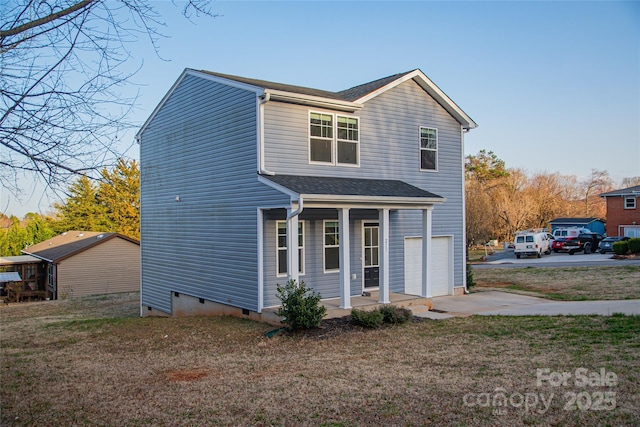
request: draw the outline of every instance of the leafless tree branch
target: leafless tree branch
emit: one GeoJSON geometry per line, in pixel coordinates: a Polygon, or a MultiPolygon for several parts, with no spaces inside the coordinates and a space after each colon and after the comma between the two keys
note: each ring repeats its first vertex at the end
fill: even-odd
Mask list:
{"type": "MultiPolygon", "coordinates": [[[[131,93],[131,78],[142,67],[133,65],[130,46],[142,37],[148,39],[157,53],[164,24],[150,0],[4,0],[0,33],[0,184],[17,197],[21,194],[16,174],[24,172],[38,176],[50,189],[64,189],[73,175],[98,176],[103,168],[112,166],[123,153],[121,136],[136,125],[128,120],[136,102],[137,94],[123,96],[124,92],[131,93]]],[[[209,0],[189,0],[181,11],[186,18],[202,15],[214,16],[209,9],[209,0]]]]}

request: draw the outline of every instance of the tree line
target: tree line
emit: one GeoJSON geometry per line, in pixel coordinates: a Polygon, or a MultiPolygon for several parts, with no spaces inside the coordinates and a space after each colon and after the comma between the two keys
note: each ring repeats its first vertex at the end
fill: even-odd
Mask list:
{"type": "Polygon", "coordinates": [[[116,232],[136,239],[140,239],[140,174],[139,163],[134,160],[119,159],[112,170],[103,168],[99,182],[82,175],[67,188],[68,196],[64,202],[54,204],[52,213],[45,215],[30,212],[21,220],[14,216],[9,217],[5,215],[0,215],[0,256],[20,255],[22,250],[29,246],[48,239],[66,231],[73,230],[109,232],[116,232]]]}
{"type": "Polygon", "coordinates": [[[482,244],[490,240],[511,241],[516,232],[531,228],[548,228],[551,220],[562,217],[591,217],[606,220],[606,202],[598,195],[619,188],[625,188],[640,184],[640,177],[625,178],[619,186],[615,184],[607,171],[592,169],[590,176],[580,181],[576,176],[542,172],[529,175],[525,170],[514,168],[507,168],[504,161],[491,151],[481,150],[478,154],[466,156],[465,163],[466,231],[468,245],[482,244]]]}

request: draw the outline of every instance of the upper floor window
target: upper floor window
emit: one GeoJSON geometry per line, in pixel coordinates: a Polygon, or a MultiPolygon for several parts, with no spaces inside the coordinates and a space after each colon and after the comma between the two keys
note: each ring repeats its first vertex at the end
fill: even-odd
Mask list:
{"type": "Polygon", "coordinates": [[[627,209],[636,209],[636,197],[626,197],[625,199],[624,208],[627,209]]]}
{"type": "Polygon", "coordinates": [[[359,165],[359,120],[357,117],[337,115],[325,113],[310,112],[309,141],[309,154],[310,162],[315,162],[344,165],[359,165]]]}
{"type": "MultiPolygon", "coordinates": [[[[287,244],[286,221],[277,221],[277,276],[285,276],[287,273],[287,244]]],[[[300,220],[298,223],[298,259],[299,273],[304,275],[304,224],[300,220]]]]}
{"type": "Polygon", "coordinates": [[[438,151],[438,141],[437,128],[420,127],[420,170],[437,171],[438,161],[437,157],[438,151]]]}

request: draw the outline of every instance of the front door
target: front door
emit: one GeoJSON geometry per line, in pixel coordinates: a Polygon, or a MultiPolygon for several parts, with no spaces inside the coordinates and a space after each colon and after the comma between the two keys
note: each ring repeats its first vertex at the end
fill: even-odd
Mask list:
{"type": "Polygon", "coordinates": [[[379,225],[376,223],[365,223],[364,226],[363,251],[364,257],[364,289],[378,288],[379,284],[379,225]]]}

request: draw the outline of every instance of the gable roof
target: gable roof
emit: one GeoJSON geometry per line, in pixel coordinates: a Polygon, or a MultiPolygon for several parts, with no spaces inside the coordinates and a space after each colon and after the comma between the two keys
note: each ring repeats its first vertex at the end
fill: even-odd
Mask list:
{"type": "Polygon", "coordinates": [[[302,197],[306,200],[347,201],[353,202],[357,201],[364,202],[370,201],[396,203],[397,202],[427,204],[445,202],[443,197],[398,180],[368,179],[353,178],[285,175],[259,175],[260,181],[274,188],[295,198],[302,197]]]}
{"type": "Polygon", "coordinates": [[[115,238],[120,238],[139,245],[139,241],[117,233],[77,231],[68,231],[50,239],[28,247],[21,252],[46,261],[56,263],[86,250],[94,246],[98,245],[115,238]]]}
{"type": "Polygon", "coordinates": [[[137,139],[182,80],[189,75],[221,82],[255,92],[265,99],[334,109],[353,112],[362,108],[364,103],[405,82],[412,79],[449,113],[464,129],[469,130],[478,126],[475,122],[419,69],[392,75],[337,92],[262,80],[203,70],[185,69],[181,75],[136,134],[137,139]]]}
{"type": "Polygon", "coordinates": [[[610,197],[633,196],[640,196],[640,185],[636,186],[604,193],[603,193],[598,196],[603,197],[610,197]]]}

